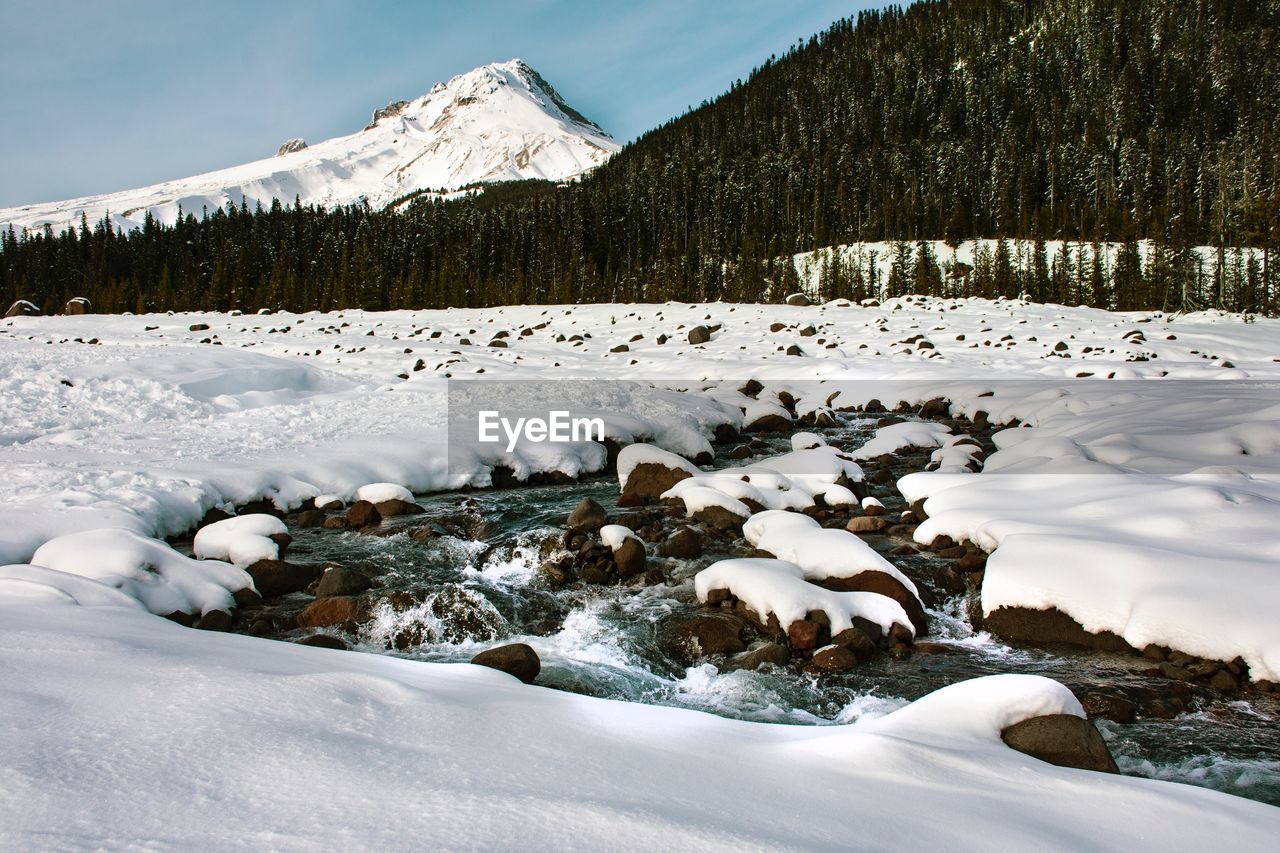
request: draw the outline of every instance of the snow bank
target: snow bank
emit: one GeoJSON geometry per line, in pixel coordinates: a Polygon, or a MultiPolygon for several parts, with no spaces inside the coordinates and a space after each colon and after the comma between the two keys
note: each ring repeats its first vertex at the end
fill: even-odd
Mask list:
{"type": "MultiPolygon", "coordinates": [[[[37,550],[32,559],[34,565],[93,580],[116,589],[140,602],[153,613],[163,615],[176,613],[199,614],[215,610],[230,611],[234,605],[232,593],[253,587],[250,575],[230,565],[213,560],[195,560],[184,556],[164,543],[127,530],[101,529],[63,536],[48,542],[37,550]]],[[[76,590],[68,590],[68,594],[75,596],[76,590]]]]}
{"type": "Polygon", "coordinates": [[[996,433],[997,452],[986,459],[983,473],[915,473],[900,480],[899,488],[909,501],[924,499],[928,517],[914,535],[926,544],[939,535],[971,541],[990,553],[981,595],[986,613],[1003,606],[1061,610],[1091,632],[1113,631],[1138,649],[1152,642],[1212,660],[1245,659],[1253,679],[1280,679],[1280,625],[1274,617],[1280,601],[1280,547],[1271,531],[1280,509],[1280,488],[1273,472],[1280,469],[1280,406],[1266,386],[1168,382],[1131,384],[1124,393],[1083,384],[1066,389],[1001,389],[980,404],[1018,412],[1035,426],[996,433]]]}
{"type": "Polygon", "coordinates": [[[201,559],[223,560],[239,566],[248,566],[260,560],[277,559],[279,555],[279,546],[269,536],[287,533],[287,526],[277,517],[266,514],[249,514],[219,521],[205,526],[197,532],[193,542],[193,552],[201,559]]]}
{"type": "Polygon", "coordinates": [[[323,847],[407,849],[428,838],[439,847],[501,849],[828,849],[849,844],[853,825],[859,846],[899,845],[911,849],[1021,849],[1031,840],[1046,850],[1219,847],[1224,836],[1243,849],[1267,850],[1280,830],[1280,810],[1201,788],[1055,767],[1003,747],[994,733],[1008,723],[1044,712],[1074,712],[1061,687],[1041,677],[998,676],[949,687],[878,720],[829,728],[742,723],[692,711],[609,701],[522,685],[494,670],[320,649],[241,636],[191,631],[150,616],[117,609],[9,603],[0,597],[0,668],[12,689],[0,691],[0,718],[22,722],[0,728],[7,783],[0,799],[0,846],[15,849],[47,848],[52,841],[91,848],[187,846],[219,850],[254,843],[290,851],[323,847]],[[532,783],[538,807],[527,808],[532,783]]]}
{"type": "Polygon", "coordinates": [[[879,625],[886,635],[896,623],[915,635],[910,621],[901,605],[886,596],[868,592],[834,592],[804,581],[805,570],[793,563],[782,560],[747,558],[718,561],[695,575],[695,590],[699,600],[705,602],[711,590],[726,589],[764,619],[770,614],[775,615],[784,631],[811,611],[822,611],[828,615],[833,635],[852,627],[854,617],[860,617],[879,625]]]}

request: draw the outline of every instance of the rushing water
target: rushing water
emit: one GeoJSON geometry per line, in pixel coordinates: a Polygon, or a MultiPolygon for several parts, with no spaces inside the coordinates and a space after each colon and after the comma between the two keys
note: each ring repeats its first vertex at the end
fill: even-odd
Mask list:
{"type": "MultiPolygon", "coordinates": [[[[345,637],[361,650],[433,661],[464,661],[499,642],[528,641],[537,648],[543,667],[538,684],[595,696],[696,709],[728,717],[774,723],[829,725],[882,715],[947,684],[987,674],[1023,671],[1051,676],[1078,691],[1110,686],[1160,687],[1140,674],[1134,658],[1103,653],[1012,648],[970,627],[962,598],[940,596],[930,612],[934,641],[946,647],[938,654],[880,655],[849,673],[818,678],[793,667],[721,672],[711,662],[689,667],[670,657],[663,643],[663,629],[698,611],[691,577],[719,556],[712,548],[697,560],[671,561],[668,583],[644,587],[551,588],[538,575],[548,541],[558,541],[567,514],[585,496],[611,508],[618,497],[615,479],[600,478],[572,485],[429,495],[420,499],[428,514],[395,522],[405,530],[428,519],[461,516],[478,538],[445,535],[420,543],[403,534],[380,536],[298,529],[291,553],[301,560],[338,562],[377,576],[382,589],[413,591],[420,602],[400,611],[383,605],[357,635],[345,637]]],[[[1142,720],[1129,724],[1099,723],[1124,773],[1204,786],[1280,805],[1280,703],[1264,698],[1237,701],[1198,699],[1190,712],[1171,720],[1142,720]]],[[[932,556],[893,559],[919,583],[929,583],[932,556]]],[[[854,438],[867,431],[867,422],[853,422],[835,433],[838,438],[854,438]]],[[[786,449],[785,439],[774,439],[777,450],[786,449]]]]}

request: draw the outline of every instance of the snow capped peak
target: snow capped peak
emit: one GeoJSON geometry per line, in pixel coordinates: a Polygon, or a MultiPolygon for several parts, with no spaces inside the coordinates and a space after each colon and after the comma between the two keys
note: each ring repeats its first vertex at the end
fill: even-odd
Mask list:
{"type": "Polygon", "coordinates": [[[377,208],[421,191],[449,192],[482,183],[526,179],[569,180],[597,167],[621,147],[607,133],[568,104],[540,74],[517,57],[479,67],[435,85],[414,100],[396,100],[374,111],[370,123],[357,133],[307,146],[301,139],[287,141],[272,158],[137,190],[0,210],[0,228],[39,228],[47,223],[57,229],[78,224],[82,211],[92,223],[109,214],[115,227],[127,229],[141,227],[148,212],[159,222],[172,223],[181,212],[199,215],[230,203],[269,206],[273,200],[330,206],[365,202],[377,208]]]}

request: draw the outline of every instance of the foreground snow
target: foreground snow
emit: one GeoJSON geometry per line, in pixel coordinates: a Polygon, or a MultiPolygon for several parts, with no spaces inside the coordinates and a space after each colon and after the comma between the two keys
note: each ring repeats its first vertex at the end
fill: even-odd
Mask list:
{"type": "Polygon", "coordinates": [[[4,764],[0,798],[0,846],[13,849],[130,847],[419,849],[425,844],[453,849],[981,849],[1185,849],[1230,839],[1242,849],[1266,849],[1280,830],[1280,810],[1208,790],[1053,767],[1005,748],[997,733],[1009,723],[1047,713],[1081,713],[1073,696],[1056,683],[1034,676],[999,676],[949,687],[881,719],[830,729],[735,722],[696,712],[599,700],[522,685],[509,676],[469,665],[439,665],[193,631],[134,610],[0,600],[0,664],[10,688],[0,693],[4,764]]]}

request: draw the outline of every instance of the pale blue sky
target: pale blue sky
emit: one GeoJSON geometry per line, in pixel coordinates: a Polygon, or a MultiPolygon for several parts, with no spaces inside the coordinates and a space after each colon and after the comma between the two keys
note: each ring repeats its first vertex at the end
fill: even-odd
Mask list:
{"type": "Polygon", "coordinates": [[[542,73],[572,105],[624,142],[724,89],[767,58],[856,10],[882,4],[857,0],[653,0],[642,2],[563,0],[390,2],[386,0],[223,0],[219,2],[66,0],[4,0],[0,10],[0,207],[131,188],[269,156],[287,138],[302,137],[311,142],[361,129],[376,106],[422,94],[435,82],[485,63],[520,57],[542,73]]]}

